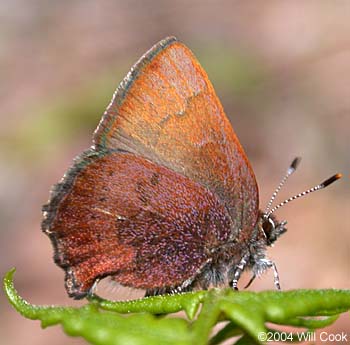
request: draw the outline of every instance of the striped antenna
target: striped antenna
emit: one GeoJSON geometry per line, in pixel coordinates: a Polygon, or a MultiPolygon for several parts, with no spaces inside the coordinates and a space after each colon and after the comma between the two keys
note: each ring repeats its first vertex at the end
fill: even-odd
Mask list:
{"type": "Polygon", "coordinates": [[[282,187],[290,176],[291,175],[294,173],[301,160],[301,157],[296,157],[292,162],[289,167],[286,174],[280,182],[279,184],[272,195],[268,204],[264,212],[265,215],[268,214],[274,200],[281,189],[282,187]]]}
{"type": "Polygon", "coordinates": [[[343,175],[338,173],[329,178],[328,179],[312,188],[305,191],[289,198],[285,200],[276,206],[271,209],[266,215],[265,213],[266,218],[267,218],[278,209],[291,201],[292,201],[300,197],[302,197],[310,193],[323,189],[342,177],[342,176],[343,175]]]}

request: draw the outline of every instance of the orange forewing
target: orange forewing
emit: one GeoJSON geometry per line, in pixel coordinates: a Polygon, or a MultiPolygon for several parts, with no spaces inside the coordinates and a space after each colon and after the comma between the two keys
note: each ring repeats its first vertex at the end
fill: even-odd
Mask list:
{"type": "Polygon", "coordinates": [[[254,174],[243,150],[229,122],[206,74],[190,50],[174,38],[167,38],[156,45],[139,60],[118,88],[94,135],[94,143],[97,149],[122,149],[144,157],[155,163],[162,165],[195,181],[208,188],[220,198],[227,208],[233,221],[232,236],[237,235],[242,228],[249,232],[255,225],[258,215],[258,190],[254,174]]]}

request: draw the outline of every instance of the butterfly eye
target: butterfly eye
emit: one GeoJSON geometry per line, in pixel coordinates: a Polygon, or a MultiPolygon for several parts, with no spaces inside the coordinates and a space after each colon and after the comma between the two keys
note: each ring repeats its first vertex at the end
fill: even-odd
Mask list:
{"type": "Polygon", "coordinates": [[[267,239],[269,240],[272,233],[274,232],[275,228],[275,224],[272,218],[270,217],[263,218],[264,220],[262,226],[264,232],[267,239]]]}

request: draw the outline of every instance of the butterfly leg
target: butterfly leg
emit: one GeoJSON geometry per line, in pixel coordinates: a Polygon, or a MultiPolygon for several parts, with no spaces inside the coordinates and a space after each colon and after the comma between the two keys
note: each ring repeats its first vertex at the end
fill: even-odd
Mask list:
{"type": "MultiPolygon", "coordinates": [[[[272,268],[274,273],[274,282],[276,289],[281,290],[279,279],[279,276],[276,265],[271,261],[268,260],[265,264],[266,268],[264,269],[272,268]]],[[[252,277],[244,288],[245,289],[249,287],[255,279],[257,277],[257,273],[253,273],[252,277]]]]}
{"type": "Polygon", "coordinates": [[[271,261],[271,266],[269,266],[273,269],[274,275],[274,283],[277,290],[281,290],[279,279],[279,275],[277,269],[277,268],[274,262],[271,261]]]}
{"type": "Polygon", "coordinates": [[[280,284],[278,271],[276,266],[274,262],[268,259],[263,258],[256,261],[253,267],[253,277],[249,283],[248,282],[248,286],[249,286],[255,276],[259,276],[265,271],[268,269],[272,269],[274,274],[274,283],[277,290],[281,290],[280,284]]]}
{"type": "Polygon", "coordinates": [[[250,253],[246,253],[242,258],[239,264],[235,267],[233,275],[233,279],[231,283],[231,285],[234,290],[238,290],[237,283],[238,285],[238,281],[248,262],[250,255],[250,253]]]}
{"type": "Polygon", "coordinates": [[[245,289],[247,289],[252,283],[255,279],[256,278],[256,274],[254,273],[249,281],[244,288],[245,289]]]}
{"type": "Polygon", "coordinates": [[[270,260],[266,260],[266,266],[267,268],[271,268],[273,269],[274,277],[274,283],[277,290],[281,290],[279,279],[279,275],[277,269],[277,268],[274,262],[270,260]]]}

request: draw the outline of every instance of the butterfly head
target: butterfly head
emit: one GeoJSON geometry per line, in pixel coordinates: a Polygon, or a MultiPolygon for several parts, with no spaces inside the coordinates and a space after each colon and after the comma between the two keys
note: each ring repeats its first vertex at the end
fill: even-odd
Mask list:
{"type": "Polygon", "coordinates": [[[287,228],[285,227],[287,223],[285,220],[279,222],[274,215],[270,215],[262,214],[261,217],[261,228],[266,239],[266,244],[270,246],[271,245],[283,234],[287,231],[287,228]]]}

